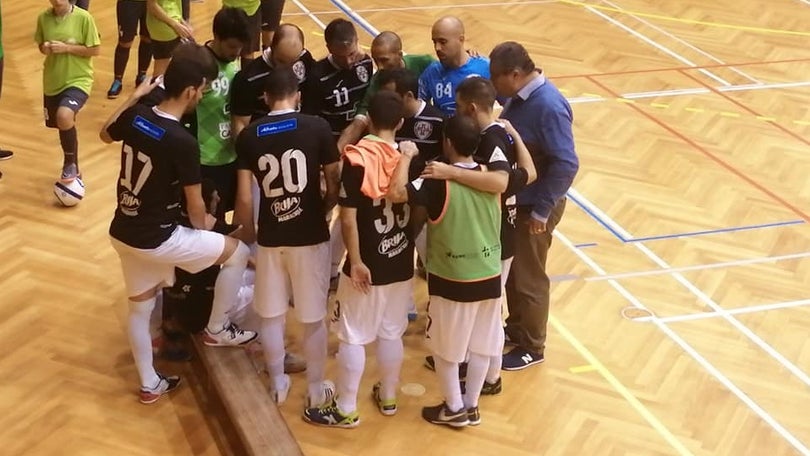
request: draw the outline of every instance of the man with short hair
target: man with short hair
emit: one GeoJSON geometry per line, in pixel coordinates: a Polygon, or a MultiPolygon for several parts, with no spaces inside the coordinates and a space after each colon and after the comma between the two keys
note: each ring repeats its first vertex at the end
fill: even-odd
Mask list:
{"type": "Polygon", "coordinates": [[[223,265],[216,281],[211,315],[203,334],[204,343],[213,346],[241,346],[255,339],[257,333],[242,330],[229,321],[227,313],[236,301],[249,254],[247,246],[235,239],[208,230],[214,226],[215,218],[207,213],[202,195],[198,145],[196,140],[179,122],[179,118],[195,108],[207,83],[216,76],[216,68],[208,51],[194,44],[192,49],[171,62],[164,76],[166,97],[158,106],[150,107],[137,101],[156,86],[156,82],[140,85],[128,100],[111,115],[100,131],[100,137],[105,144],[122,141],[120,178],[117,187],[118,203],[110,228],[111,243],[120,257],[129,304],[128,329],[130,344],[140,378],[140,402],[149,404],[179,386],[180,377],[157,374],[153,365],[152,342],[149,330],[150,317],[155,305],[158,288],[174,283],[176,266],[194,274],[215,264],[223,265]],[[188,217],[194,229],[180,226],[180,191],[185,195],[188,217]]]}
{"type": "Polygon", "coordinates": [[[420,87],[419,98],[431,102],[447,116],[453,115],[455,111],[455,92],[459,84],[467,77],[474,76],[489,77],[489,67],[487,58],[477,56],[473,57],[468,54],[464,47],[466,40],[464,26],[459,18],[452,16],[445,16],[436,21],[432,28],[432,40],[439,61],[431,64],[422,74],[419,81],[420,87]]]}
{"type": "Polygon", "coordinates": [[[501,116],[512,123],[527,145],[538,173],[538,180],[517,194],[517,214],[515,234],[515,253],[512,270],[506,284],[506,290],[509,313],[506,323],[506,336],[516,346],[503,357],[503,370],[518,370],[543,362],[550,300],[550,281],[546,271],[547,254],[552,242],[552,233],[563,215],[567,193],[579,168],[572,132],[572,110],[567,100],[536,66],[523,46],[515,42],[504,42],[495,47],[490,54],[492,81],[499,95],[508,99],[501,116]]]}
{"type": "Polygon", "coordinates": [[[260,50],[262,15],[260,9],[261,4],[260,0],[222,0],[223,9],[227,7],[237,8],[245,12],[247,17],[247,22],[245,32],[249,38],[242,48],[240,55],[241,59],[241,66],[245,67],[253,60],[254,54],[260,50]]]}

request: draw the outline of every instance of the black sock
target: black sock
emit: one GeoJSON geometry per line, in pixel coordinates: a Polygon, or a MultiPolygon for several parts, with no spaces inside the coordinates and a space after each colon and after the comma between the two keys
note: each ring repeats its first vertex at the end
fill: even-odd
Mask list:
{"type": "Polygon", "coordinates": [[[120,44],[116,46],[114,54],[114,78],[120,81],[123,77],[129,58],[130,48],[123,47],[120,44]]]}
{"type": "Polygon", "coordinates": [[[141,39],[138,49],[138,74],[145,74],[148,70],[152,57],[152,42],[143,42],[143,36],[141,39]]]}
{"type": "Polygon", "coordinates": [[[190,18],[190,0],[183,0],[181,1],[182,9],[182,16],[185,21],[188,21],[190,18]]]}
{"type": "Polygon", "coordinates": [[[78,148],[77,131],[74,125],[74,127],[68,130],[59,130],[59,136],[64,155],[64,165],[75,163],[78,169],[78,148]]]}

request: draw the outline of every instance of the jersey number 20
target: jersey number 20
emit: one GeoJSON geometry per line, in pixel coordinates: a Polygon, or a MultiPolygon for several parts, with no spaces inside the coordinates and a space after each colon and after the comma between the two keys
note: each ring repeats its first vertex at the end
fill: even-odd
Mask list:
{"type": "Polygon", "coordinates": [[[262,180],[262,186],[265,197],[270,198],[275,198],[284,195],[286,189],[286,193],[302,193],[306,187],[308,178],[307,173],[306,158],[303,152],[297,149],[289,149],[282,154],[280,161],[276,156],[270,154],[266,154],[260,157],[258,161],[259,170],[267,172],[262,180]],[[272,186],[281,173],[283,176],[281,185],[272,186]]]}

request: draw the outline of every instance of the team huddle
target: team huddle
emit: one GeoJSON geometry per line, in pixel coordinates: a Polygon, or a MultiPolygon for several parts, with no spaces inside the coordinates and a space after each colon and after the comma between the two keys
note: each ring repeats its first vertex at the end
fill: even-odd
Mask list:
{"type": "MultiPolygon", "coordinates": [[[[115,213],[110,226],[111,243],[120,257],[129,302],[128,335],[140,380],[140,401],[150,404],[177,387],[181,379],[155,371],[149,321],[163,288],[185,275],[200,277],[207,270],[212,293],[201,337],[210,346],[243,346],[257,339],[263,349],[272,400],[283,405],[289,393],[292,379],[285,371],[285,318],[290,309],[301,323],[307,383],[304,420],[317,425],[350,428],[360,424],[357,399],[366,359],[365,346],[376,341],[377,380],[371,393],[380,413],[396,415],[400,373],[404,358],[403,337],[415,308],[413,295],[415,263],[424,264],[429,296],[426,336],[430,353],[425,364],[436,372],[443,403],[422,408],[422,417],[431,423],[459,427],[480,424],[479,396],[502,391],[501,369],[517,370],[543,361],[544,321],[540,344],[519,330],[521,284],[512,278],[520,268],[522,283],[543,281],[525,260],[517,260],[524,236],[547,236],[562,214],[564,195],[577,169],[575,155],[562,171],[550,158],[556,150],[541,151],[521,138],[520,128],[495,113],[496,99],[505,104],[504,115],[533,106],[527,87],[548,92],[569,123],[560,127],[570,138],[570,107],[532,62],[522,45],[509,41],[496,46],[487,58],[465,49],[463,23],[456,17],[439,18],[431,30],[436,56],[404,54],[400,36],[387,30],[374,38],[369,56],[361,50],[353,23],[336,18],[323,30],[328,55],[317,61],[305,48],[303,31],[291,23],[270,25],[268,47],[251,60],[261,41],[260,0],[226,1],[213,20],[213,39],[201,46],[190,40],[192,31],[182,17],[181,0],[147,0],[143,11],[155,59],[154,77],[149,81],[140,51],[136,90],[109,118],[99,134],[104,143],[121,142],[121,163],[115,213]],[[234,309],[248,269],[254,269],[252,309],[257,318],[255,327],[239,326],[234,309]],[[537,202],[521,196],[546,168],[556,171],[546,199],[537,202]],[[328,326],[338,338],[336,384],[326,378],[328,326]],[[506,334],[502,314],[505,286],[510,295],[506,334]],[[336,288],[334,313],[327,315],[330,288],[336,288]],[[517,347],[504,355],[505,333],[517,347]],[[159,21],[165,35],[155,34],[150,22],[159,21]]],[[[48,86],[48,77],[74,65],[58,67],[56,38],[38,30],[37,40],[46,55],[46,106],[56,119],[65,152],[62,182],[80,178],[75,143],[75,112],[70,101],[85,102],[90,85],[75,87],[75,78],[48,86]]],[[[54,7],[39,18],[70,17],[86,51],[69,56],[87,60],[98,51],[98,36],[90,15],[61,0],[50,0],[54,7]]],[[[107,97],[114,98],[123,92],[121,61],[135,34],[127,31],[116,50],[116,73],[107,97]]]]}

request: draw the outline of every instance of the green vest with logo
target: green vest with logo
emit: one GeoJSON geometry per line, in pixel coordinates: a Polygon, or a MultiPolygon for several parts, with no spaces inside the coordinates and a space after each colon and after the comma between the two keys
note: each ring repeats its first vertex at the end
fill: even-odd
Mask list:
{"type": "Polygon", "coordinates": [[[239,70],[236,62],[225,62],[217,60],[218,66],[218,77],[210,83],[196,109],[197,121],[197,137],[201,153],[201,164],[208,166],[217,166],[231,163],[236,160],[236,154],[233,142],[231,138],[230,91],[232,82],[235,75],[239,70]]]}

